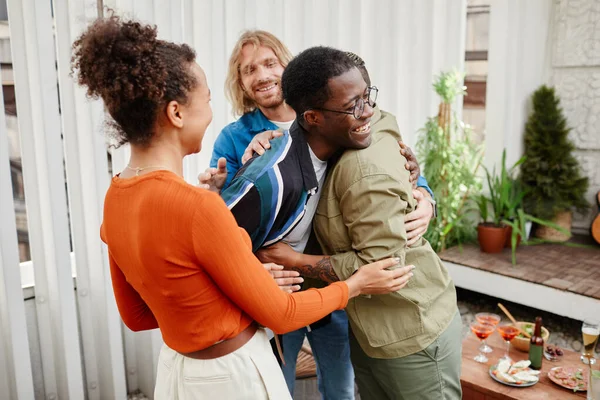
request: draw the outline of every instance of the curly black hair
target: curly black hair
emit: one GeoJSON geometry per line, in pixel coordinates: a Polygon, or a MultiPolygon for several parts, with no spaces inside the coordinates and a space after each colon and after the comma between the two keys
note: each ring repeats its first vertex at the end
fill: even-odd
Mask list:
{"type": "Polygon", "coordinates": [[[346,55],[353,61],[361,73],[361,74],[367,85],[367,86],[371,86],[371,82],[370,77],[363,59],[355,53],[348,51],[346,51],[346,55]]]}
{"type": "Polygon", "coordinates": [[[80,85],[87,86],[87,95],[94,98],[102,98],[114,122],[108,124],[113,127],[117,147],[125,143],[140,145],[147,145],[154,134],[154,129],[161,107],[174,100],[184,104],[188,101],[188,94],[198,83],[191,70],[191,63],[195,61],[195,51],[186,44],[177,44],[157,39],[157,26],[145,25],[135,21],[124,21],[111,11],[109,16],[98,19],[84,31],[73,44],[73,54],[71,62],[71,73],[77,72],[77,80],[80,85]]]}
{"type": "Polygon", "coordinates": [[[328,81],[356,67],[355,63],[345,52],[329,47],[318,46],[305,50],[292,59],[284,71],[282,78],[282,84],[283,96],[287,104],[291,106],[299,115],[310,109],[321,107],[329,99],[328,81]]]}

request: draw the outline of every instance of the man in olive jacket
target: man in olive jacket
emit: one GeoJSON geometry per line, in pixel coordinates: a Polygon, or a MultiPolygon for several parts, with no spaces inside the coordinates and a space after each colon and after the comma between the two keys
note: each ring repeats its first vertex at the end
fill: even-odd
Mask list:
{"type": "Polygon", "coordinates": [[[397,293],[378,296],[360,296],[350,301],[346,309],[351,325],[351,357],[360,393],[362,399],[460,399],[461,333],[461,319],[457,308],[455,287],[446,269],[427,241],[421,238],[410,247],[406,247],[406,231],[404,225],[404,215],[414,209],[416,204],[408,178],[408,173],[398,161],[398,147],[399,131],[395,118],[390,114],[376,109],[372,119],[372,142],[368,148],[357,150],[346,150],[326,179],[314,221],[314,228],[324,252],[330,256],[331,265],[340,279],[346,279],[362,266],[376,260],[392,256],[401,257],[401,265],[414,264],[416,268],[408,285],[397,293]]]}
{"type": "Polygon", "coordinates": [[[310,85],[319,72],[317,56],[327,51],[316,48],[304,52],[289,64],[284,74],[284,97],[297,113],[304,129],[311,135],[320,135],[329,139],[330,151],[339,153],[338,148],[346,148],[326,178],[313,222],[316,234],[327,257],[296,253],[284,244],[278,244],[259,250],[262,262],[275,262],[305,274],[318,272],[327,281],[346,279],[361,267],[373,261],[392,256],[401,258],[401,265],[414,264],[416,268],[407,286],[392,294],[376,296],[360,296],[350,301],[346,309],[351,325],[350,341],[352,362],[362,400],[403,399],[460,399],[461,331],[461,319],[457,309],[455,288],[447,271],[427,241],[421,238],[408,247],[404,216],[416,208],[408,172],[404,168],[405,159],[399,154],[399,130],[394,116],[375,108],[372,93],[378,89],[370,87],[367,72],[356,63],[360,72],[349,70],[327,85],[327,92],[312,92],[310,85]],[[362,110],[355,115],[356,106],[360,101],[362,110]]]}
{"type": "MultiPolygon", "coordinates": [[[[372,137],[370,146],[364,149],[346,150],[327,177],[314,220],[314,229],[325,253],[331,255],[330,261],[339,279],[345,279],[363,265],[378,259],[392,256],[401,257],[401,265],[412,264],[416,266],[409,284],[397,293],[379,296],[362,296],[351,300],[346,308],[351,326],[351,355],[361,399],[460,399],[461,343],[462,322],[457,309],[455,287],[444,265],[426,240],[422,238],[408,248],[403,216],[416,208],[407,172],[398,161],[399,128],[393,115],[375,108],[371,121],[372,137]]],[[[350,53],[369,86],[370,78],[361,58],[350,53]]]]}

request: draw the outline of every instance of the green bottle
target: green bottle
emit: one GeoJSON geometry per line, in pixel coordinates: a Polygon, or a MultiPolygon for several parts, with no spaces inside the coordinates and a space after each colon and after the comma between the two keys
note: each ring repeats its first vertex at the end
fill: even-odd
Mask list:
{"type": "Polygon", "coordinates": [[[530,368],[537,370],[540,370],[542,367],[543,351],[544,347],[544,341],[542,337],[542,317],[537,317],[535,321],[535,325],[534,332],[530,340],[529,355],[529,359],[531,363],[530,368]]]}

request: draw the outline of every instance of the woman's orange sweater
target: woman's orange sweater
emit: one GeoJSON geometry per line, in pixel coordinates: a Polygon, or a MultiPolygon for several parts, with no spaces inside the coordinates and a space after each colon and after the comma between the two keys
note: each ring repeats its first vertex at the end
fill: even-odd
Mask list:
{"type": "Polygon", "coordinates": [[[218,195],[188,184],[176,174],[166,171],[159,171],[128,179],[114,177],[105,199],[101,238],[108,246],[112,283],[119,311],[126,325],[134,331],[160,328],[165,343],[174,350],[185,353],[203,349],[219,341],[234,337],[248,326],[254,320],[278,333],[288,332],[310,324],[335,310],[344,308],[348,300],[348,286],[343,282],[337,282],[323,289],[312,289],[290,295],[282,291],[251,251],[251,242],[246,232],[238,227],[234,218],[218,195]]]}

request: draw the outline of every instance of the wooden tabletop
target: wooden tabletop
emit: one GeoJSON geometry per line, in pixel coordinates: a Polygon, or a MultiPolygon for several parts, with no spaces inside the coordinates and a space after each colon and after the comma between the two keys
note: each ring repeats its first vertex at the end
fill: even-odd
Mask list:
{"type": "MultiPolygon", "coordinates": [[[[547,376],[547,372],[552,368],[558,366],[573,366],[582,368],[586,376],[588,367],[581,362],[579,354],[564,349],[564,356],[558,362],[550,362],[544,358],[539,382],[531,387],[523,388],[516,388],[501,384],[493,380],[489,375],[489,369],[491,365],[497,364],[499,358],[504,355],[505,343],[497,332],[493,333],[487,341],[494,351],[485,355],[490,359],[486,364],[476,362],[472,359],[479,353],[478,349],[480,342],[473,334],[469,334],[463,341],[463,358],[461,381],[465,400],[474,399],[478,400],[493,399],[511,399],[544,400],[555,399],[565,400],[586,398],[586,392],[576,392],[563,388],[552,382],[547,376]]],[[[514,349],[511,345],[510,356],[514,361],[528,359],[528,354],[514,349]]]]}

